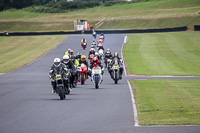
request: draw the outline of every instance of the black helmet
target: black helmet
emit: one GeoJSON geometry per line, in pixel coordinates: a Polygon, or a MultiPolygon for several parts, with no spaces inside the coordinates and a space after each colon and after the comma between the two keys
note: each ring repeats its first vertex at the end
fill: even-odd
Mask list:
{"type": "Polygon", "coordinates": [[[75,55],[71,55],[71,59],[73,62],[76,58],[75,55]]]}
{"type": "Polygon", "coordinates": [[[114,57],[118,57],[118,53],[116,51],[114,54],[114,57]]]}

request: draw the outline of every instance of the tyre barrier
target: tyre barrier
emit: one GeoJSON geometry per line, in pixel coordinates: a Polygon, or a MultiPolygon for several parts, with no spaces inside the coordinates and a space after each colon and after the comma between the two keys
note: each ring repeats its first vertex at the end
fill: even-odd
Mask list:
{"type": "MultiPolygon", "coordinates": [[[[131,33],[147,33],[164,32],[171,32],[186,31],[188,29],[187,26],[182,26],[184,27],[167,28],[157,29],[141,29],[125,30],[95,30],[97,34],[103,33],[106,34],[114,34],[131,33]]],[[[9,36],[27,36],[44,35],[55,35],[72,34],[82,34],[82,31],[69,31],[67,32],[61,31],[57,32],[19,32],[9,33],[9,36]]],[[[84,31],[84,34],[92,34],[92,31],[84,31]]],[[[0,33],[0,36],[4,36],[4,33],[0,33]]],[[[198,26],[197,27],[198,30],[200,27],[198,26]]]]}
{"type": "Polygon", "coordinates": [[[194,27],[194,31],[200,31],[200,25],[195,25],[194,27]]]}

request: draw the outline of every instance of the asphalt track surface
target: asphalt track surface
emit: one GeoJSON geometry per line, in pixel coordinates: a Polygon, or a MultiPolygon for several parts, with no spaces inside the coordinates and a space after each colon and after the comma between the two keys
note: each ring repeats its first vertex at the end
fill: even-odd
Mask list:
{"type": "MultiPolygon", "coordinates": [[[[75,53],[80,52],[88,55],[89,45],[84,51],[80,45],[80,40],[84,37],[87,39],[88,43],[92,41],[92,35],[74,35],[69,37],[56,48],[35,61],[21,68],[6,74],[0,75],[0,133],[148,133],[146,132],[155,133],[200,133],[200,126],[144,126],[134,127],[134,117],[130,91],[127,82],[128,79],[162,78],[162,77],[131,76],[123,76],[123,78],[116,86],[109,76],[106,69],[103,77],[103,81],[99,89],[95,89],[93,83],[88,79],[85,85],[78,84],[77,88],[74,88],[71,93],[66,99],[61,101],[57,95],[51,93],[52,88],[48,76],[49,69],[52,64],[55,57],[62,57],[67,49],[69,48],[73,49],[75,53]]],[[[106,48],[110,48],[112,52],[116,51],[120,53],[124,37],[123,35],[106,35],[104,46],[106,48]]],[[[164,77],[165,79],[171,77],[164,77]]]]}

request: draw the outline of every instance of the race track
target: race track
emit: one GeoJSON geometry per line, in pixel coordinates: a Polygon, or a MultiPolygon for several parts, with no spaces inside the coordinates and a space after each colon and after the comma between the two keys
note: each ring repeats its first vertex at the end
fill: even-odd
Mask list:
{"type": "MultiPolygon", "coordinates": [[[[49,69],[52,64],[55,57],[63,58],[62,57],[68,48],[74,49],[74,53],[80,52],[88,56],[90,44],[84,51],[80,45],[80,41],[84,36],[89,44],[92,40],[92,35],[71,35],[56,48],[35,61],[21,68],[6,74],[0,75],[0,133],[144,133],[148,132],[161,133],[199,133],[200,129],[200,126],[144,126],[134,127],[134,117],[130,91],[127,82],[128,79],[155,78],[162,78],[162,77],[130,76],[123,76],[123,79],[119,81],[119,84],[115,84],[108,74],[106,69],[103,77],[103,81],[99,89],[95,89],[93,83],[88,79],[85,85],[78,84],[77,88],[74,88],[71,93],[66,99],[61,101],[57,95],[51,93],[52,88],[48,76],[49,69]]],[[[121,53],[121,49],[124,39],[124,35],[105,35],[105,41],[104,45],[105,49],[110,48],[112,53],[116,51],[121,53]]],[[[193,78],[199,78],[198,76],[193,78]]],[[[163,77],[166,78],[171,78],[169,77],[163,77]]]]}

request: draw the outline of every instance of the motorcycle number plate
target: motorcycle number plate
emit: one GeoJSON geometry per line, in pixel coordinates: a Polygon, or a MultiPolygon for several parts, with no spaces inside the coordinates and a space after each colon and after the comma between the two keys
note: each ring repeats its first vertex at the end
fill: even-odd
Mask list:
{"type": "Polygon", "coordinates": [[[114,66],[114,69],[118,69],[118,66],[114,66]]]}
{"type": "Polygon", "coordinates": [[[99,73],[99,71],[97,70],[95,70],[95,73],[99,73]]]}
{"type": "Polygon", "coordinates": [[[60,79],[61,77],[61,75],[56,75],[56,79],[60,79]]]}

